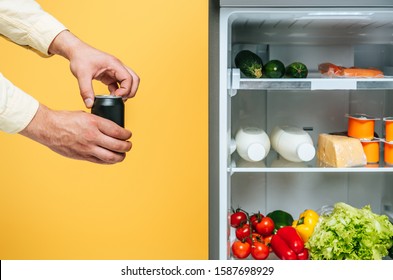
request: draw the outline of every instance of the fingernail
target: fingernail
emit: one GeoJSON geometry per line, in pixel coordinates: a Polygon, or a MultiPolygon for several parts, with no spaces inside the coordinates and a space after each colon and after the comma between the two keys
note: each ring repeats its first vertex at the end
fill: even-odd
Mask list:
{"type": "Polygon", "coordinates": [[[86,98],[84,101],[84,102],[86,106],[86,107],[91,108],[93,104],[93,102],[91,98],[86,98]]]}

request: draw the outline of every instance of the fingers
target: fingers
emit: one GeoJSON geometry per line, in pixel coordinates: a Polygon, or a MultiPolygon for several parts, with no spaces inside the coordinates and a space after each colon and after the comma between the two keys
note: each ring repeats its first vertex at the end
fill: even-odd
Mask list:
{"type": "Polygon", "coordinates": [[[101,148],[97,148],[95,149],[97,150],[92,152],[96,155],[86,159],[89,161],[100,164],[113,164],[121,162],[126,158],[126,153],[115,153],[111,151],[101,148]]]}
{"type": "Polygon", "coordinates": [[[87,108],[91,108],[93,106],[94,98],[94,93],[92,83],[92,78],[86,75],[81,75],[83,76],[78,77],[78,82],[79,86],[80,94],[87,108]]]}
{"type": "MultiPolygon", "coordinates": [[[[100,157],[92,156],[85,158],[84,160],[99,164],[105,164],[105,165],[118,163],[124,161],[125,157],[125,153],[124,156],[120,158],[116,159],[114,157],[106,156],[108,157],[103,156],[102,155],[100,159],[100,157]]],[[[99,151],[96,153],[99,154],[99,151]]]]}
{"type": "Polygon", "coordinates": [[[97,80],[108,86],[110,93],[119,96],[123,97],[123,101],[135,96],[139,86],[140,80],[137,74],[126,66],[116,58],[100,53],[102,56],[97,56],[97,60],[92,62],[88,61],[81,66],[79,61],[74,62],[71,66],[72,71],[77,78],[81,95],[87,108],[91,108],[94,101],[94,92],[92,82],[93,80],[97,80]]]}
{"type": "Polygon", "coordinates": [[[113,122],[103,118],[96,116],[90,115],[97,118],[95,122],[98,132],[94,138],[94,143],[90,152],[91,155],[88,160],[96,163],[105,164],[112,164],[120,162],[124,160],[126,156],[126,153],[130,151],[132,147],[132,143],[128,141],[132,135],[130,131],[119,126],[113,122]]]}
{"type": "Polygon", "coordinates": [[[131,89],[131,95],[132,97],[135,96],[136,93],[139,87],[140,81],[140,79],[138,75],[130,69],[127,70],[129,70],[132,77],[133,77],[131,89]]]}
{"type": "Polygon", "coordinates": [[[139,86],[140,78],[130,69],[125,66],[123,66],[113,71],[107,71],[105,79],[104,76],[100,79],[103,83],[108,85],[108,89],[111,94],[118,96],[122,96],[124,101],[135,96],[139,86]]]}
{"type": "Polygon", "coordinates": [[[104,134],[113,138],[125,141],[131,138],[132,135],[131,131],[127,130],[111,121],[97,116],[94,116],[100,119],[97,121],[98,129],[104,134]]]}
{"type": "Polygon", "coordinates": [[[127,141],[132,135],[130,131],[123,128],[112,122],[105,119],[100,118],[100,120],[98,123],[98,130],[102,133],[97,140],[97,146],[94,148],[93,153],[98,161],[110,164],[120,162],[124,160],[126,153],[130,151],[132,147],[132,143],[129,141],[127,141]]]}
{"type": "MultiPolygon", "coordinates": [[[[115,91],[115,95],[117,95],[121,96],[125,99],[131,98],[134,97],[137,91],[139,86],[140,80],[139,76],[137,76],[135,72],[128,68],[129,67],[124,66],[124,71],[119,71],[115,72],[115,78],[118,83],[118,87],[115,91]]],[[[113,88],[113,85],[109,85],[108,88],[110,87],[113,88]]]]}
{"type": "Polygon", "coordinates": [[[132,145],[130,141],[127,141],[132,137],[132,132],[119,126],[113,122],[103,118],[97,117],[100,119],[97,123],[97,127],[101,134],[100,138],[97,140],[97,144],[101,147],[117,153],[125,153],[131,150],[132,145]]]}
{"type": "Polygon", "coordinates": [[[94,99],[94,93],[92,88],[92,84],[91,80],[94,79],[98,80],[107,85],[110,93],[114,95],[123,97],[124,102],[129,98],[134,97],[139,87],[140,79],[132,70],[122,65],[118,66],[115,68],[107,68],[103,69],[96,75],[91,79],[84,77],[79,77],[79,82],[81,94],[84,100],[87,107],[91,104],[91,107],[94,99]]]}

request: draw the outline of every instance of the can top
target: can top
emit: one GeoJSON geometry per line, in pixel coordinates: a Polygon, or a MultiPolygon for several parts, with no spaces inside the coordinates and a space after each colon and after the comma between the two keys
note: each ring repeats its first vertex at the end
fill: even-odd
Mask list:
{"type": "Polygon", "coordinates": [[[95,98],[103,99],[106,98],[118,99],[122,98],[121,96],[109,95],[96,95],[95,98]]]}
{"type": "Polygon", "coordinates": [[[107,95],[98,95],[96,96],[95,97],[93,107],[96,105],[97,106],[112,106],[121,105],[123,104],[123,100],[121,96],[107,95]]]}

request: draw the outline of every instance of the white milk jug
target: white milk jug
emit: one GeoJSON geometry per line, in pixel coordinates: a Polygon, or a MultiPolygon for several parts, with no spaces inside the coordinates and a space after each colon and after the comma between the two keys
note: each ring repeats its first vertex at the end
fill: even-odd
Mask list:
{"type": "Polygon", "coordinates": [[[316,153],[311,136],[307,132],[300,128],[292,126],[278,126],[273,129],[270,137],[272,148],[282,157],[289,161],[296,162],[305,162],[309,161],[313,159],[316,153]]]}
{"type": "Polygon", "coordinates": [[[236,144],[236,150],[240,157],[247,161],[251,162],[255,162],[263,160],[266,157],[270,150],[270,140],[268,136],[265,131],[259,128],[255,127],[246,127],[240,129],[236,134],[235,140],[236,144]]]}

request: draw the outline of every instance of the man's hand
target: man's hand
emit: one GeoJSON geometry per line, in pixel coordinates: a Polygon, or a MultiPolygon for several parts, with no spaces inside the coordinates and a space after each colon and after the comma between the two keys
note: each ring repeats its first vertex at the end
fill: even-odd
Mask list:
{"type": "Polygon", "coordinates": [[[70,68],[73,75],[77,78],[81,95],[87,108],[91,108],[94,100],[94,93],[92,85],[92,80],[98,80],[107,85],[111,94],[123,97],[123,100],[133,97],[137,92],[140,80],[133,70],[124,65],[120,60],[113,56],[92,47],[88,45],[79,39],[70,32],[66,30],[63,31],[54,39],[49,48],[49,53],[61,55],[70,61],[70,68]]]}
{"type": "Polygon", "coordinates": [[[86,113],[82,111],[54,111],[41,104],[35,116],[28,126],[19,133],[48,147],[59,154],[70,158],[84,160],[104,164],[113,164],[123,161],[127,153],[133,145],[128,141],[131,136],[131,132],[119,126],[113,122],[95,115],[86,113]]]}

